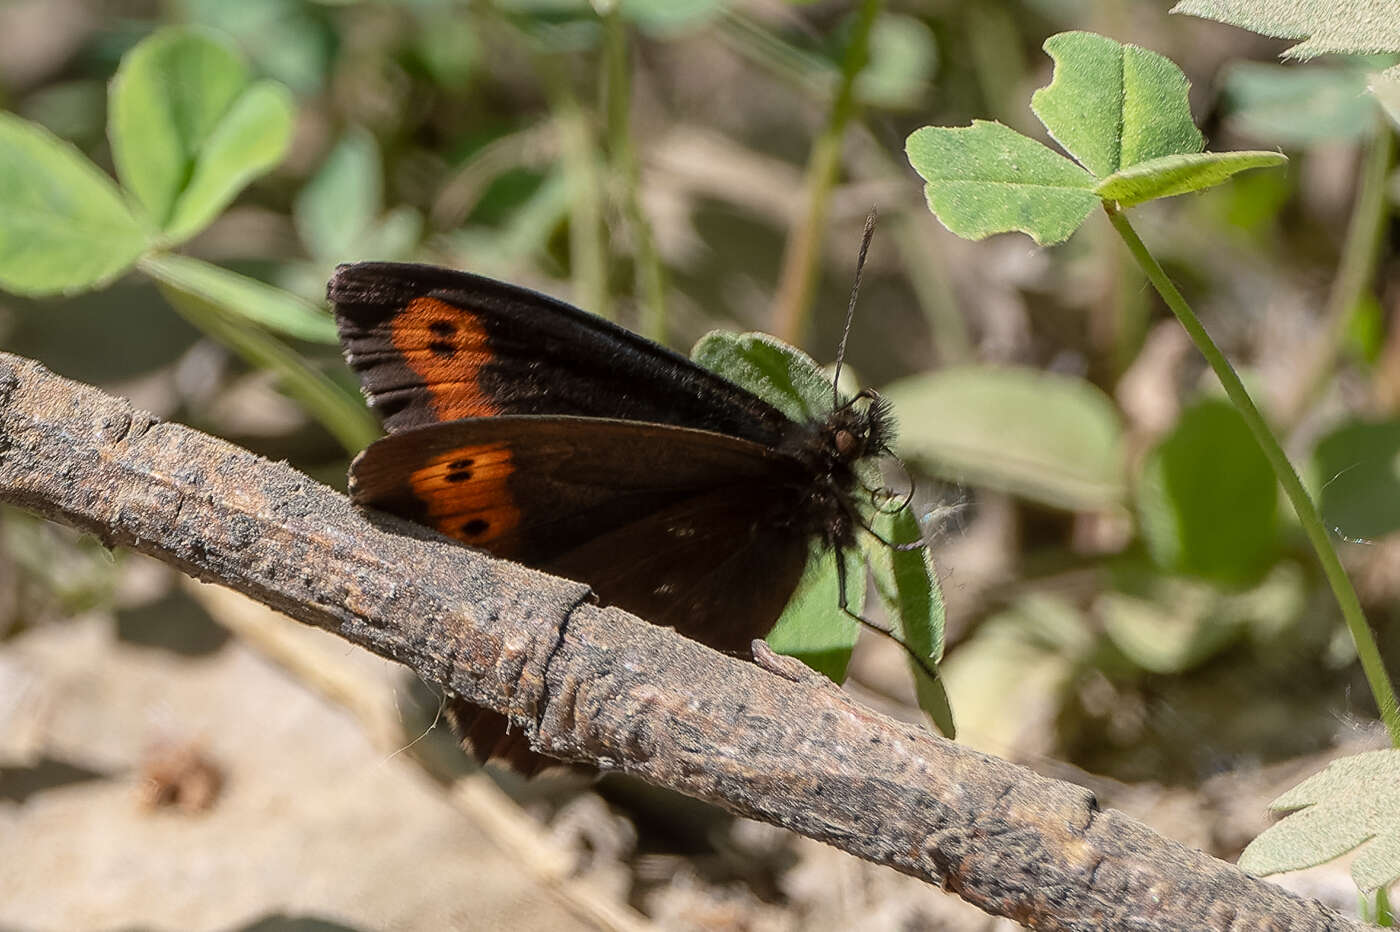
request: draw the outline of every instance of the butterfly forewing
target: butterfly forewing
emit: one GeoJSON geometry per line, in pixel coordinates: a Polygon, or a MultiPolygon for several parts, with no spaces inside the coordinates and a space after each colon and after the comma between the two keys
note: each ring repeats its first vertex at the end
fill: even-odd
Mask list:
{"type": "Polygon", "coordinates": [[[786,436],[794,422],[761,399],[686,359],[609,322],[536,292],[470,274],[427,266],[393,263],[363,263],[339,267],[328,288],[347,358],[389,431],[462,418],[518,414],[540,414],[615,418],[705,429],[776,447],[786,436]]]}

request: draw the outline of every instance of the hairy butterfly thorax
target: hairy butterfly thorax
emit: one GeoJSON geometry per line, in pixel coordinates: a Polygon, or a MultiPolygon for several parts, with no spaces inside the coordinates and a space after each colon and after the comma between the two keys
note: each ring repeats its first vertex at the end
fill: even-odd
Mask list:
{"type": "Polygon", "coordinates": [[[865,502],[879,490],[865,485],[865,480],[874,477],[872,460],[889,455],[894,432],[888,403],[872,391],[864,391],[853,398],[842,402],[820,421],[805,425],[779,448],[805,465],[803,484],[800,488],[801,502],[788,517],[805,534],[820,537],[829,549],[853,546],[858,531],[864,526],[865,502]]]}

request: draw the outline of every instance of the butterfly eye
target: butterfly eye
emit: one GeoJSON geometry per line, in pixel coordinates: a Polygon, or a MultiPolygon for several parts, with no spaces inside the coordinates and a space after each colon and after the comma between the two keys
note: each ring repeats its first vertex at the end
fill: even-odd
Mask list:
{"type": "Polygon", "coordinates": [[[859,438],[850,430],[843,428],[834,433],[833,442],[838,455],[845,459],[858,454],[861,443],[859,438]]]}

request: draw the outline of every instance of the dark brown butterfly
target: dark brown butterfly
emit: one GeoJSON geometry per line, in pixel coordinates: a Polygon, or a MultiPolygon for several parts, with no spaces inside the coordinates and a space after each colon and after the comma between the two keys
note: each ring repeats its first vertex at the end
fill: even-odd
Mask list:
{"type": "MultiPolygon", "coordinates": [[[[389,433],[353,461],[350,488],[355,501],[425,524],[469,545],[590,585],[603,601],[723,651],[741,653],[770,630],[800,581],[813,539],[839,550],[851,547],[862,524],[857,463],[887,452],[892,428],[885,404],[870,392],[837,404],[815,421],[797,421],[757,395],[642,337],[567,304],[513,285],[439,267],[363,262],[339,267],[328,285],[345,354],[389,433]]],[[[468,745],[482,758],[501,758],[528,774],[546,764],[501,715],[458,702],[451,710],[468,745]]]]}

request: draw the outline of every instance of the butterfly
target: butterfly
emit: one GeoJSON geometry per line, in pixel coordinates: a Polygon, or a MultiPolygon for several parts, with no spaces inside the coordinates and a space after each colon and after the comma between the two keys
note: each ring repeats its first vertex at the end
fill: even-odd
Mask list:
{"type": "MultiPolygon", "coordinates": [[[[894,429],[887,404],[871,391],[841,401],[833,388],[831,409],[810,420],[796,419],[741,386],[635,333],[541,293],[471,274],[427,265],[368,262],[339,266],[328,285],[344,354],[388,433],[352,461],[349,489],[354,501],[428,526],[467,545],[590,585],[600,600],[725,652],[740,654],[770,631],[796,588],[815,540],[839,553],[853,546],[862,526],[861,469],[873,458],[888,454],[894,429]]],[[[500,714],[453,700],[447,709],[465,743],[480,759],[501,759],[527,775],[549,765],[500,714]]]]}

